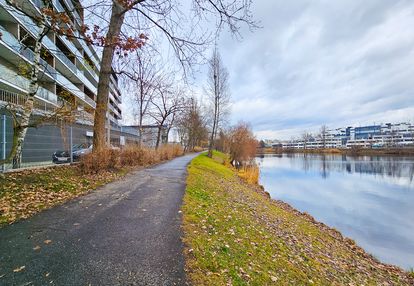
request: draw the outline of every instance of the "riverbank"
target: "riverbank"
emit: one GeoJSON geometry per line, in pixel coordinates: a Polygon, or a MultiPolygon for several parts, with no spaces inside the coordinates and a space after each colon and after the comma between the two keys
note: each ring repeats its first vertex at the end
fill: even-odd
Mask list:
{"type": "Polygon", "coordinates": [[[382,156],[386,155],[409,156],[414,156],[414,148],[395,148],[373,149],[364,148],[346,149],[333,148],[319,149],[299,149],[277,148],[258,148],[257,153],[258,155],[273,154],[297,153],[322,154],[339,154],[353,156],[382,156]]]}
{"type": "Polygon", "coordinates": [[[226,156],[216,152],[214,160],[202,155],[193,160],[188,169],[187,190],[184,200],[183,211],[183,221],[185,252],[187,259],[187,276],[194,285],[360,285],[413,285],[414,279],[412,273],[407,273],[397,267],[381,263],[358,246],[351,240],[342,236],[339,232],[316,221],[308,214],[299,212],[283,202],[273,200],[258,186],[245,183],[225,162],[226,156]]]}

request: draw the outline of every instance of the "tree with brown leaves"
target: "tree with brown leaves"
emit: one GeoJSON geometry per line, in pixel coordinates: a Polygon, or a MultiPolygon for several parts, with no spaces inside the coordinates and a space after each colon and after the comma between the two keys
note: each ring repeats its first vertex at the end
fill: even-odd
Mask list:
{"type": "Polygon", "coordinates": [[[247,123],[241,122],[235,126],[231,129],[230,134],[230,142],[229,146],[230,152],[231,161],[235,160],[241,164],[251,161],[255,157],[257,150],[258,142],[255,137],[250,127],[247,123]]]}

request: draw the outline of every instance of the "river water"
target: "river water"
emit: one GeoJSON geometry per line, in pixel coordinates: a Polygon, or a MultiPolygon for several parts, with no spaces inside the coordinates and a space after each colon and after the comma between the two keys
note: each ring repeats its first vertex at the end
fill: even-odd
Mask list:
{"type": "Polygon", "coordinates": [[[343,235],[353,239],[368,252],[383,262],[397,265],[405,269],[414,268],[414,158],[405,157],[377,156],[364,156],[352,157],[343,155],[284,154],[282,155],[267,155],[257,158],[261,171],[260,182],[270,194],[272,198],[284,201],[301,211],[306,211],[318,220],[341,231],[343,235]]]}

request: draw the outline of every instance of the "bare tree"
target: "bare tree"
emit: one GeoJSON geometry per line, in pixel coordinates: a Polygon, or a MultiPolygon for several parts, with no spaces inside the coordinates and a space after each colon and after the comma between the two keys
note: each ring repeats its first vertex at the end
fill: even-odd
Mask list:
{"type": "Polygon", "coordinates": [[[230,133],[232,133],[228,130],[221,129],[218,133],[218,135],[215,141],[215,146],[218,151],[225,153],[229,153],[230,149],[230,133]]]}
{"type": "Polygon", "coordinates": [[[302,139],[304,146],[305,151],[307,148],[308,143],[312,138],[312,134],[306,131],[304,131],[302,135],[302,139]]]}
{"type": "Polygon", "coordinates": [[[139,133],[139,145],[143,144],[142,143],[143,131],[143,122],[145,117],[147,116],[154,97],[160,85],[159,72],[157,67],[150,56],[147,56],[142,53],[137,53],[137,58],[134,62],[133,73],[129,78],[133,79],[132,83],[134,90],[134,99],[137,105],[137,113],[139,133]]]}
{"type": "MultiPolygon", "coordinates": [[[[94,126],[94,150],[99,150],[105,147],[105,122],[108,99],[111,68],[115,50],[121,57],[133,50],[141,48],[149,38],[147,34],[153,31],[163,35],[173,49],[179,61],[184,69],[191,67],[197,60],[205,48],[223,27],[227,26],[233,34],[238,34],[240,27],[240,23],[246,23],[250,28],[257,27],[250,12],[251,0],[211,0],[205,1],[195,0],[191,1],[192,6],[190,10],[183,12],[183,6],[180,1],[132,0],[111,0],[111,14],[106,29],[96,29],[92,35],[92,40],[102,44],[103,48],[98,87],[97,102],[94,126]],[[214,31],[207,31],[202,23],[205,18],[216,18],[216,26],[214,31]],[[137,30],[146,32],[135,36],[125,36],[129,32],[136,33],[137,30]],[[99,35],[99,31],[106,31],[104,35],[99,35]],[[128,20],[124,26],[124,19],[128,20]],[[126,17],[127,12],[131,15],[126,17]],[[184,23],[189,23],[188,27],[184,23]]],[[[108,5],[107,1],[102,1],[103,5],[108,5]]]]}
{"type": "Polygon", "coordinates": [[[181,144],[184,146],[184,151],[193,150],[197,146],[201,147],[208,139],[208,130],[207,130],[205,117],[203,115],[202,110],[196,99],[190,98],[185,106],[184,110],[178,114],[177,125],[177,130],[181,144]]]}
{"type": "Polygon", "coordinates": [[[326,125],[322,125],[320,129],[320,133],[319,136],[322,142],[323,149],[327,148],[326,147],[327,134],[328,134],[327,126],[326,125]]]}
{"type": "Polygon", "coordinates": [[[230,96],[228,82],[228,71],[224,66],[221,57],[216,47],[209,62],[209,66],[208,79],[207,84],[206,91],[211,101],[212,105],[212,127],[210,137],[209,147],[208,152],[208,156],[212,158],[212,151],[214,147],[214,143],[216,136],[217,132],[221,126],[220,125],[223,121],[228,111],[230,96]]]}
{"type": "MultiPolygon", "coordinates": [[[[158,88],[158,95],[152,98],[152,107],[148,115],[154,119],[158,127],[157,138],[155,147],[158,148],[161,142],[162,129],[165,129],[168,133],[170,129],[169,124],[173,123],[177,115],[177,113],[183,110],[185,101],[184,98],[184,94],[182,90],[178,88],[174,89],[171,84],[166,85],[160,85],[158,88]]],[[[166,132],[165,136],[169,137],[166,132]]]]}

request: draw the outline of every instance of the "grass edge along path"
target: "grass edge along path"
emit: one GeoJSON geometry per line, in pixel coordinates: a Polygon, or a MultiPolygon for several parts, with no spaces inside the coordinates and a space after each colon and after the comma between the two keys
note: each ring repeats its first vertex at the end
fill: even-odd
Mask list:
{"type": "Polygon", "coordinates": [[[259,186],[249,185],[241,180],[233,169],[225,163],[227,159],[224,154],[216,152],[212,160],[203,153],[194,159],[188,167],[187,187],[182,209],[187,278],[194,285],[413,285],[414,281],[412,274],[390,265],[382,264],[355,244],[353,240],[343,237],[339,232],[316,221],[306,213],[301,213],[280,201],[271,200],[259,186]]]}

